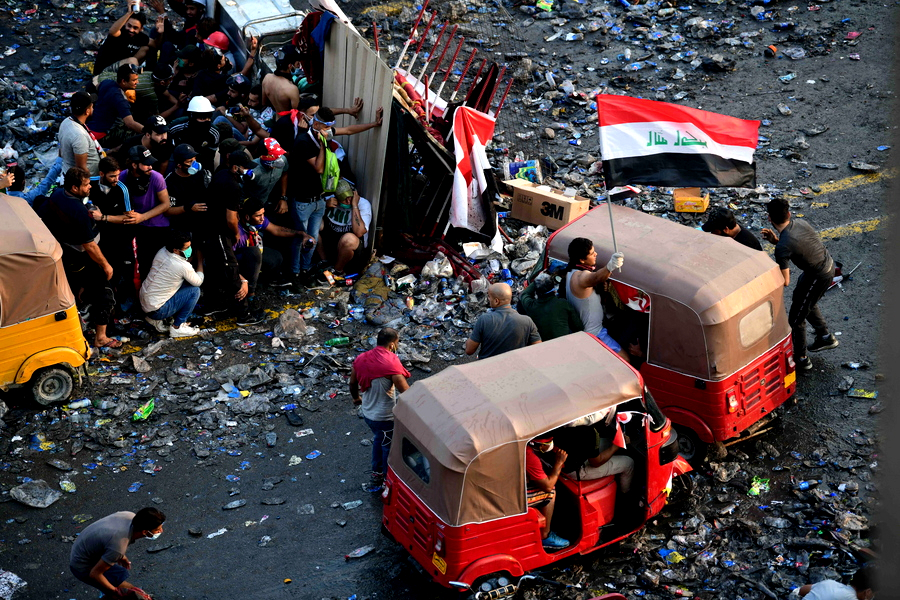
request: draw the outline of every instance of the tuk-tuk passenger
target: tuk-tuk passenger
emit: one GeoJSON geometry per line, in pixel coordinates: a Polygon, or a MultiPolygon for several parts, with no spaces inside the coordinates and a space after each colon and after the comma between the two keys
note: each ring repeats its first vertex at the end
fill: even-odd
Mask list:
{"type": "MultiPolygon", "coordinates": [[[[617,475],[618,491],[623,496],[630,492],[634,466],[634,461],[631,457],[616,453],[622,448],[615,444],[615,408],[607,411],[600,411],[557,431],[556,438],[559,446],[568,452],[569,458],[564,466],[564,473],[573,479],[584,480],[598,479],[611,475],[617,475]]],[[[623,436],[626,444],[627,436],[623,436]]]]}
{"type": "Polygon", "coordinates": [[[578,312],[583,322],[585,331],[596,336],[611,349],[628,360],[628,356],[621,347],[608,333],[603,323],[604,317],[601,299],[594,287],[608,279],[613,271],[623,265],[624,255],[619,252],[613,253],[605,267],[597,269],[597,255],[592,240],[585,238],[574,238],[568,248],[569,261],[559,287],[559,296],[568,300],[578,312]]]}
{"type": "Polygon", "coordinates": [[[551,531],[551,523],[555,502],[555,486],[568,456],[567,452],[559,448],[554,448],[552,436],[543,435],[532,439],[526,448],[526,477],[527,481],[526,494],[527,506],[537,508],[545,518],[545,522],[541,532],[542,544],[545,548],[560,549],[567,547],[570,542],[551,531]],[[535,448],[538,452],[545,453],[553,451],[555,455],[554,465],[549,477],[546,473],[541,462],[536,453],[535,448]]]}

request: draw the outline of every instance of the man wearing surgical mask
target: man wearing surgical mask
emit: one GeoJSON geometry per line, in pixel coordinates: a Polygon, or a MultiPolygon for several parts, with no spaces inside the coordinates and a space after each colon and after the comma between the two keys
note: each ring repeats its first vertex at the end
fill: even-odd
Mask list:
{"type": "Polygon", "coordinates": [[[207,206],[205,199],[205,192],[212,175],[202,167],[196,159],[198,153],[190,144],[181,144],[175,148],[172,159],[173,169],[165,178],[171,206],[166,212],[173,229],[199,234],[202,224],[202,220],[206,218],[207,206]]]}
{"type": "Polygon", "coordinates": [[[127,581],[130,574],[131,562],[125,554],[132,543],[143,538],[155,540],[163,533],[163,524],[167,518],[162,512],[152,507],[144,507],[136,513],[128,511],[120,511],[91,523],[78,536],[73,546],[70,556],[70,569],[74,576],[82,582],[103,592],[106,597],[120,597],[131,594],[140,599],[150,598],[145,592],[127,581]]]}
{"type": "Polygon", "coordinates": [[[150,272],[140,288],[140,303],[146,315],[145,320],[161,333],[168,332],[171,338],[191,337],[198,334],[200,330],[187,323],[187,319],[196,306],[200,296],[200,286],[204,280],[203,265],[199,257],[194,257],[195,267],[191,262],[193,252],[190,233],[174,231],[169,234],[169,239],[164,248],[160,249],[155,257],[150,272]],[[171,326],[166,324],[171,318],[171,326]]]}

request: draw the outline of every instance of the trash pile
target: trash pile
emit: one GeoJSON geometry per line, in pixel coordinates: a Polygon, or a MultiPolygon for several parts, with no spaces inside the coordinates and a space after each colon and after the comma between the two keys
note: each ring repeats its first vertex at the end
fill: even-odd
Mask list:
{"type": "MultiPolygon", "coordinates": [[[[685,477],[668,507],[641,532],[604,551],[592,563],[550,570],[545,575],[560,582],[592,590],[590,596],[618,592],[629,598],[659,599],[668,597],[773,599],[784,598],[796,587],[826,579],[843,581],[876,556],[867,515],[872,509],[872,480],[879,467],[871,439],[858,430],[843,440],[823,435],[827,445],[804,454],[797,451],[782,453],[767,442],[757,440],[753,458],[733,447],[723,462],[713,462],[685,477]]],[[[525,598],[543,598],[552,587],[525,593],[525,598]]],[[[562,599],[581,596],[554,590],[562,599]]]]}

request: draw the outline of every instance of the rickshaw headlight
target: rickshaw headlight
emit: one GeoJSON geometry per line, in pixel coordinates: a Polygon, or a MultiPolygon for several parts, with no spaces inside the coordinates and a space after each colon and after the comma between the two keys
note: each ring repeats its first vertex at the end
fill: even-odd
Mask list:
{"type": "Polygon", "coordinates": [[[442,536],[438,535],[435,540],[434,551],[439,554],[442,554],[444,545],[444,541],[442,536]]]}
{"type": "Polygon", "coordinates": [[[735,393],[732,391],[727,393],[727,405],[729,413],[733,413],[737,411],[738,407],[738,401],[735,393]]]}
{"type": "Polygon", "coordinates": [[[786,359],[788,370],[788,371],[792,371],[796,370],[796,363],[795,363],[793,355],[787,355],[786,359]]]}
{"type": "Polygon", "coordinates": [[[389,499],[391,490],[390,482],[389,484],[386,480],[383,485],[381,496],[384,503],[389,503],[389,499]]]}

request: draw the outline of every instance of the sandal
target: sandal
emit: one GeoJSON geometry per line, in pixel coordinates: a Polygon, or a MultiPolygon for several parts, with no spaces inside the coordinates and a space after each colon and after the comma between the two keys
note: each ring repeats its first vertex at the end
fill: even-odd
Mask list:
{"type": "Polygon", "coordinates": [[[120,341],[114,338],[110,338],[108,342],[100,346],[96,346],[99,348],[106,348],[117,349],[123,347],[123,342],[120,341]]]}
{"type": "Polygon", "coordinates": [[[297,427],[304,425],[304,420],[302,416],[294,410],[290,410],[285,413],[286,417],[290,425],[297,427]]]}

